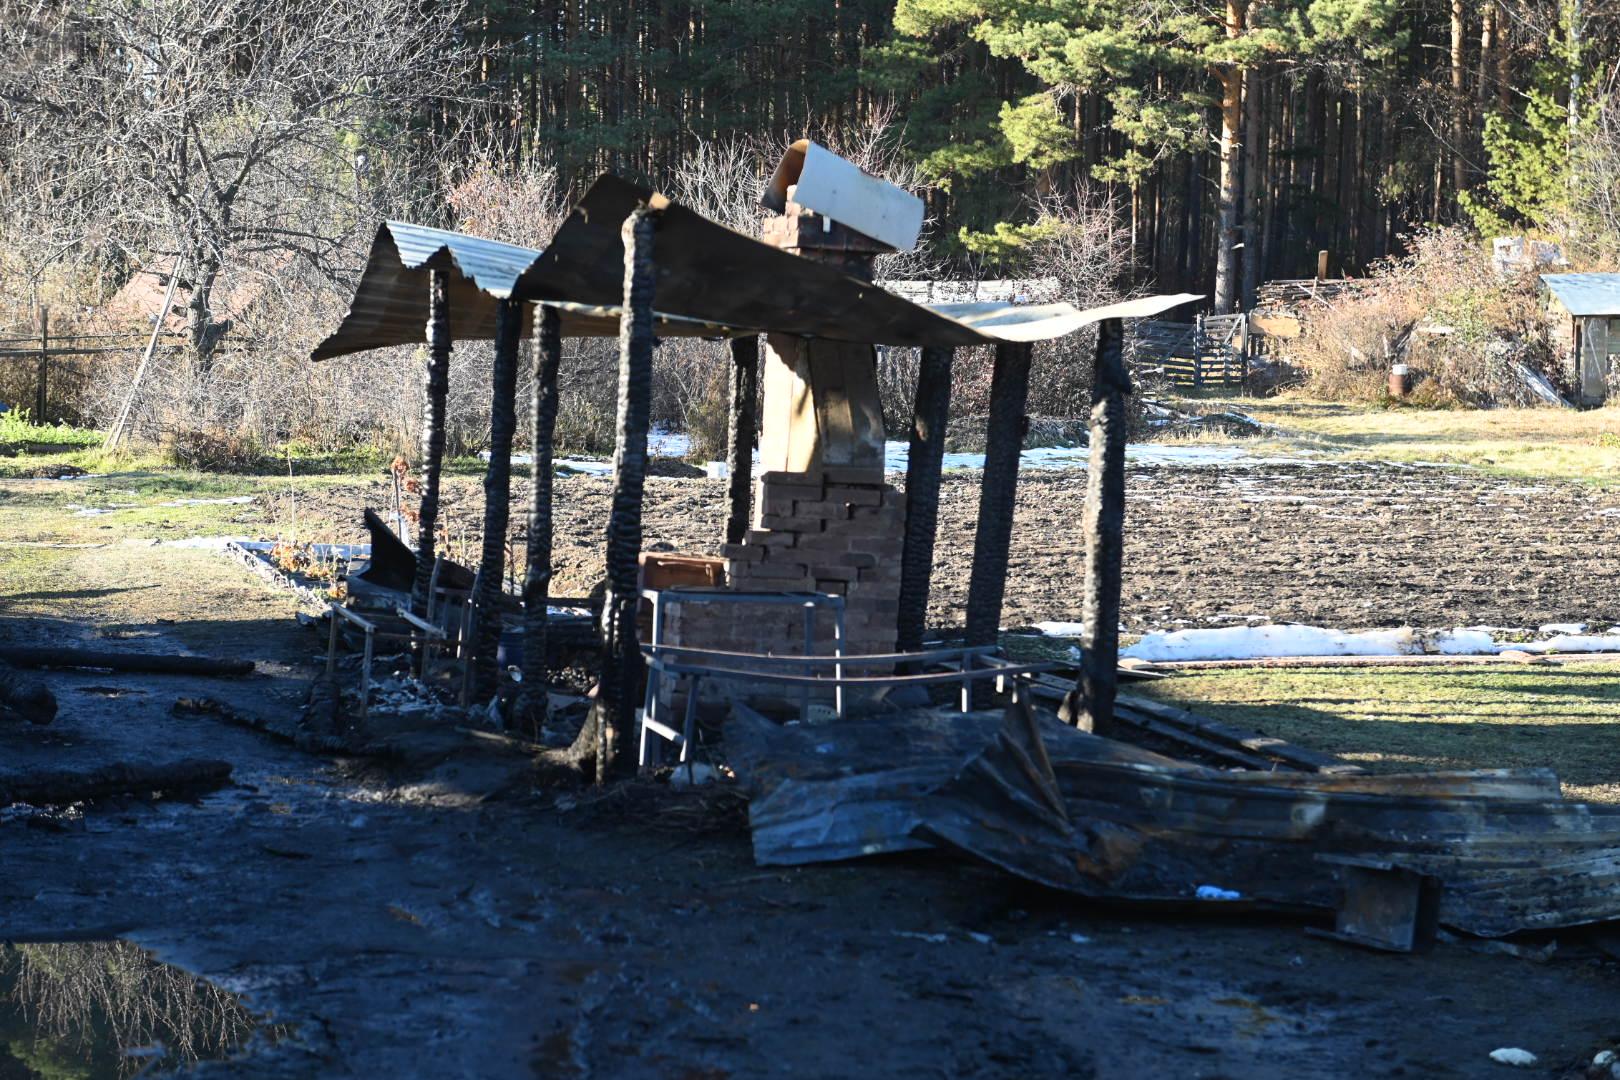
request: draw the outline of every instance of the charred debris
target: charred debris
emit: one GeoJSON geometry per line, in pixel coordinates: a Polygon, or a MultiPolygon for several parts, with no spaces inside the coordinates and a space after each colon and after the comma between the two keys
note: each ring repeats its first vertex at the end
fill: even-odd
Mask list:
{"type": "MultiPolygon", "coordinates": [[[[790,147],[762,199],[773,215],[758,240],[723,227],[651,190],[609,175],[592,186],[544,251],[395,222],[380,226],[350,311],[312,358],[327,362],[374,347],[427,344],[420,493],[414,540],[368,510],[369,547],[345,551],[347,596],[326,606],[327,655],[298,730],[276,733],[318,752],[399,754],[416,742],[477,741],[599,785],[669,766],[680,784],[733,777],[747,797],[755,858],[762,865],[800,865],[932,847],[1079,897],[1151,906],[1246,908],[1331,915],[1335,938],[1380,949],[1419,950],[1443,928],[1489,938],[1620,918],[1620,809],[1563,801],[1556,776],[1538,769],[1371,776],[1333,758],[1121,693],[1120,681],[1157,676],[1118,665],[1124,506],[1125,320],[1161,314],[1199,297],[1148,297],[1081,312],[1067,304],[915,303],[872,284],[874,257],[916,244],[920,202],[806,140],[790,147]],[[1014,661],[998,644],[1032,344],[1093,325],[1097,328],[1082,592],[1086,648],[1077,663],[1014,661]],[[651,354],[661,337],[711,338],[732,379],[726,538],[719,558],[648,552],[642,528],[651,354]],[[550,465],[563,340],[614,335],[620,340],[619,407],[605,585],[592,597],[552,597],[550,465]],[[981,502],[963,639],[938,642],[926,627],[953,350],[980,344],[996,349],[981,502]],[[460,567],[436,549],[445,395],[456,341],[494,339],[494,408],[481,564],[460,567]],[[904,490],[885,474],[874,346],[922,349],[904,490]],[[524,557],[510,568],[504,546],[521,341],[533,340],[533,460],[524,557]]],[[[55,704],[22,674],[0,667],[0,718],[49,722],[55,704]]],[[[229,767],[206,762],[177,765],[174,783],[222,783],[229,767]]],[[[96,791],[120,782],[113,776],[81,779],[96,791]]]]}

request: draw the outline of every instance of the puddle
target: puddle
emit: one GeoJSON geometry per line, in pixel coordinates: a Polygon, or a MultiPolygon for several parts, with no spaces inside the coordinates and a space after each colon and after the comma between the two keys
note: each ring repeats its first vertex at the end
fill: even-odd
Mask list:
{"type": "Polygon", "coordinates": [[[72,943],[0,944],[0,1077],[72,1077],[78,1080],[117,1080],[179,1068],[199,1061],[227,1059],[255,1035],[275,1041],[290,1033],[287,1027],[269,1024],[246,1008],[235,995],[175,967],[160,963],[134,944],[116,940],[72,943]]]}

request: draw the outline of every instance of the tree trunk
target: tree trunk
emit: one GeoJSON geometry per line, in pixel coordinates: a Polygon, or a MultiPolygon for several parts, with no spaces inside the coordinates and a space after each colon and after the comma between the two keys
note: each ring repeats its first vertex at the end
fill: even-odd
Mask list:
{"type": "Polygon", "coordinates": [[[730,341],[731,360],[730,396],[728,426],[728,514],[726,528],[726,542],[731,545],[743,542],[750,518],[753,458],[756,442],[756,411],[759,359],[759,337],[749,336],[730,341]]]}
{"type": "Polygon", "coordinates": [[[925,630],[936,539],[941,475],[951,388],[953,349],[931,347],[922,349],[914,401],[914,415],[909,447],[906,487],[906,518],[898,606],[897,651],[920,650],[925,630]]]}
{"type": "Polygon", "coordinates": [[[1261,163],[1262,149],[1265,137],[1261,71],[1251,66],[1244,74],[1244,172],[1242,286],[1242,310],[1253,310],[1260,278],[1263,253],[1263,235],[1261,227],[1261,209],[1265,188],[1265,179],[1261,163]]]}
{"type": "Polygon", "coordinates": [[[477,597],[476,694],[495,695],[499,688],[498,652],[503,623],[502,612],[503,584],[506,568],[506,545],[510,512],[511,453],[516,425],[516,405],[515,400],[519,342],[526,313],[524,302],[506,299],[498,305],[492,383],[490,458],[484,482],[484,511],[483,536],[477,597]]]}
{"type": "Polygon", "coordinates": [[[539,320],[532,395],[532,447],[533,463],[527,527],[525,584],[523,588],[524,630],[521,707],[516,712],[526,730],[537,734],[548,718],[548,605],[552,550],[553,439],[558,407],[558,377],[561,354],[560,316],[554,307],[541,307],[539,320]]]}
{"type": "Polygon", "coordinates": [[[1120,319],[1109,319],[1099,324],[1090,427],[1090,464],[1083,522],[1086,550],[1083,609],[1084,645],[1079,682],[1064,704],[1063,719],[1102,736],[1112,734],[1117,678],[1125,490],[1126,396],[1131,390],[1123,359],[1123,331],[1120,319]]]}
{"type": "Polygon", "coordinates": [[[603,611],[603,671],[596,699],[574,749],[574,760],[582,762],[594,757],[596,782],[633,770],[635,695],[642,669],[636,624],[638,600],[638,562],[642,544],[642,503],[646,469],[653,353],[654,251],[656,212],[640,206],[627,218],[621,231],[625,250],[624,303],[621,317],[617,431],[613,496],[607,535],[608,586],[603,611]]]}
{"type": "Polygon", "coordinates": [[[1026,408],[1032,349],[1028,343],[1003,343],[996,346],[990,397],[985,461],[967,603],[965,639],[968,645],[994,645],[997,641],[1005,590],[1019,460],[1027,425],[1026,408]]]}
{"type": "Polygon", "coordinates": [[[1467,189],[1467,160],[1464,152],[1471,127],[1469,119],[1468,100],[1465,89],[1465,56],[1466,14],[1465,0],[1450,0],[1450,81],[1453,103],[1450,157],[1451,155],[1453,194],[1454,198],[1467,189]]]}
{"type": "Polygon", "coordinates": [[[187,312],[187,328],[194,355],[201,370],[207,371],[211,364],[218,337],[218,328],[214,322],[211,308],[212,292],[219,273],[219,264],[216,258],[199,251],[193,258],[192,264],[195,269],[187,312]]]}
{"type": "Polygon", "coordinates": [[[1582,0],[1564,0],[1568,5],[1567,43],[1570,66],[1568,98],[1568,123],[1569,145],[1574,146],[1579,121],[1580,93],[1582,78],[1582,42],[1584,30],[1584,16],[1582,0]]]}
{"type": "Polygon", "coordinates": [[[422,487],[418,521],[416,576],[412,596],[412,609],[418,616],[425,616],[435,557],[440,481],[445,444],[445,422],[451,345],[448,300],[448,276],[445,270],[433,270],[430,277],[429,316],[427,325],[428,361],[426,373],[422,442],[422,487]]]}
{"type": "MultiPolygon", "coordinates": [[[[1229,67],[1218,73],[1222,89],[1218,226],[1214,296],[1214,310],[1218,315],[1232,312],[1237,289],[1238,269],[1236,264],[1240,205],[1239,174],[1241,165],[1239,154],[1244,140],[1242,99],[1245,73],[1236,67],[1229,67]]],[[[1244,29],[1247,0],[1226,0],[1226,35],[1230,40],[1240,37],[1244,29]]]]}

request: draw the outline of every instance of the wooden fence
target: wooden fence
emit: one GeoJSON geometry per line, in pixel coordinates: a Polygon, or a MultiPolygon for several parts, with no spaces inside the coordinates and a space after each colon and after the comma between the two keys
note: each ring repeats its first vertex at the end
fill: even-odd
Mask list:
{"type": "Polygon", "coordinates": [[[1191,324],[1149,319],[1137,325],[1135,347],[1139,359],[1160,364],[1164,373],[1178,385],[1194,387],[1215,386],[1243,386],[1247,380],[1250,343],[1246,315],[1200,316],[1191,324]]]}
{"type": "MultiPolygon", "coordinates": [[[[61,411],[51,409],[51,393],[60,384],[62,375],[67,374],[71,382],[82,376],[79,372],[65,373],[58,361],[68,358],[80,358],[113,353],[138,353],[146,349],[151,339],[150,331],[90,334],[75,333],[53,336],[50,327],[49,310],[41,308],[36,331],[20,337],[14,331],[0,338],[0,363],[34,365],[34,390],[32,402],[6,402],[13,406],[27,405],[35,422],[46,423],[58,418],[61,411]]],[[[159,335],[157,349],[181,348],[185,335],[178,332],[166,332],[159,335]]]]}

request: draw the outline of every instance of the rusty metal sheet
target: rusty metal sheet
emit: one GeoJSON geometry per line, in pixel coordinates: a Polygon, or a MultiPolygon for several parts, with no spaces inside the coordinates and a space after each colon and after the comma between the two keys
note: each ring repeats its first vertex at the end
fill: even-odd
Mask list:
{"type": "MultiPolygon", "coordinates": [[[[542,251],[392,220],[380,225],[352,303],[339,328],[316,347],[311,359],[322,360],[370,349],[418,344],[425,340],[426,304],[431,270],[449,271],[449,308],[453,341],[493,339],[499,301],[519,291],[523,276],[541,256],[542,251]]],[[[619,306],[558,302],[564,337],[615,337],[619,332],[619,306]]],[[[655,333],[663,337],[719,337],[728,334],[724,327],[659,313],[655,314],[655,333]]],[[[532,337],[534,320],[530,311],[522,329],[522,337],[532,337]]]]}
{"type": "Polygon", "coordinates": [[[1454,928],[1489,936],[1620,918],[1620,809],[1566,802],[1557,797],[1556,779],[1544,771],[1457,772],[1394,777],[1232,773],[1200,768],[1176,770],[1134,763],[1045,756],[1043,732],[1021,710],[1011,710],[995,739],[953,781],[937,789],[917,811],[919,835],[1052,887],[1095,897],[1194,902],[1204,886],[1276,907],[1335,909],[1342,885],[1317,856],[1332,855],[1378,860],[1441,881],[1439,921],[1454,928]]]}
{"type": "MultiPolygon", "coordinates": [[[[1067,304],[1019,305],[1005,303],[920,305],[825,264],[796,256],[721,225],[644,187],[607,174],[595,182],[544,251],[398,222],[380,225],[350,309],[338,329],[311,353],[316,361],[370,349],[421,343],[425,337],[425,308],[430,271],[449,272],[451,333],[454,340],[489,340],[494,334],[498,301],[510,298],[548,304],[561,311],[563,336],[616,336],[623,293],[622,221],[643,202],[661,209],[656,242],[655,332],[661,336],[714,337],[773,332],[863,344],[964,346],[1055,338],[1102,319],[1147,316],[1199,297],[1190,294],[1143,298],[1083,312],[1067,304]]],[[[524,320],[523,337],[532,334],[532,318],[524,320]]]]}
{"type": "MultiPolygon", "coordinates": [[[[994,739],[1002,724],[1001,713],[920,709],[820,725],[781,725],[740,704],[735,704],[725,729],[726,754],[750,796],[750,822],[756,861],[763,865],[796,865],[929,847],[931,843],[917,835],[917,810],[924,797],[949,782],[994,739]]],[[[1093,740],[1052,720],[1047,730],[1060,757],[1099,745],[1128,760],[1176,769],[1176,762],[1125,744],[1093,740]]]]}
{"type": "Polygon", "coordinates": [[[727,728],[727,750],[749,789],[756,859],[764,865],[818,862],[934,845],[966,854],[1052,888],[1109,899],[1196,904],[1211,896],[1275,909],[1344,911],[1346,865],[1376,865],[1439,882],[1438,920],[1449,927],[1485,937],[1620,919],[1620,808],[1563,801],[1555,775],[1546,770],[1484,770],[1384,776],[1217,770],[1194,765],[1064,727],[1046,715],[1017,706],[1003,714],[914,710],[816,726],[782,727],[743,708],[727,728]]]}

